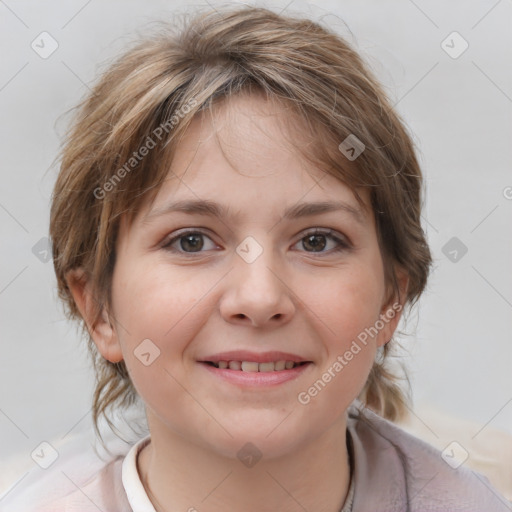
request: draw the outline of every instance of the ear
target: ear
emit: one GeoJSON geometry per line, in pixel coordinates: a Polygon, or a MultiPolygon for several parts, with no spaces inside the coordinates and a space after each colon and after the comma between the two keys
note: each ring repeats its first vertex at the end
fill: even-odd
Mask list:
{"type": "Polygon", "coordinates": [[[69,272],[66,277],[67,283],[76,304],[91,336],[98,350],[104,358],[113,363],[121,361],[123,357],[115,329],[113,327],[106,308],[102,306],[98,315],[98,303],[92,292],[91,286],[83,269],[77,269],[69,272]]]}
{"type": "Polygon", "coordinates": [[[396,274],[399,294],[393,290],[392,293],[388,293],[388,298],[384,302],[380,312],[379,320],[384,324],[383,327],[379,321],[381,328],[377,336],[377,346],[381,347],[390,341],[396,329],[402,314],[404,304],[409,282],[409,275],[402,269],[396,269],[396,274]]]}

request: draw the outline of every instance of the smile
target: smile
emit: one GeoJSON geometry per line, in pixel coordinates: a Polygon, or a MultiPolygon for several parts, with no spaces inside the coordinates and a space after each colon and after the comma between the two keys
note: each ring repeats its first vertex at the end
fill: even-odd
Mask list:
{"type": "Polygon", "coordinates": [[[221,360],[217,362],[206,361],[206,363],[220,369],[226,369],[245,372],[268,372],[290,370],[301,365],[306,364],[306,362],[297,363],[293,361],[287,361],[283,360],[266,362],[242,361],[234,361],[236,360],[228,361],[221,360]]]}
{"type": "Polygon", "coordinates": [[[215,380],[219,380],[230,384],[240,388],[247,389],[251,388],[260,389],[267,387],[272,389],[279,385],[283,385],[298,378],[310,369],[313,365],[311,361],[306,361],[296,362],[288,360],[269,361],[261,362],[232,360],[228,361],[224,360],[220,360],[215,362],[209,361],[201,361],[200,364],[215,380]]]}

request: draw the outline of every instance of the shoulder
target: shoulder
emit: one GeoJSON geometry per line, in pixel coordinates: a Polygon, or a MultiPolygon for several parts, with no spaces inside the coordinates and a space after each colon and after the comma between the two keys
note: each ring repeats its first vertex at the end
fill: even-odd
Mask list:
{"type": "Polygon", "coordinates": [[[33,466],[21,477],[1,499],[0,504],[0,509],[12,512],[83,512],[93,510],[103,510],[111,512],[126,512],[131,511],[122,482],[122,464],[125,456],[121,454],[115,455],[108,460],[100,459],[97,455],[86,451],[66,455],[60,455],[55,463],[46,470],[33,466]]]}
{"type": "Polygon", "coordinates": [[[413,512],[435,511],[498,512],[508,510],[507,501],[490,484],[486,477],[462,465],[450,464],[450,454],[445,454],[423,441],[409,434],[393,423],[379,416],[357,401],[349,408],[347,426],[353,448],[355,478],[356,486],[353,512],[374,511],[390,512],[396,510],[407,510],[413,512]]]}
{"type": "Polygon", "coordinates": [[[93,475],[88,478],[71,482],[74,489],[62,496],[49,502],[42,508],[38,508],[38,512],[53,512],[57,510],[69,512],[84,512],[92,510],[102,510],[116,512],[126,512],[131,511],[121,479],[121,470],[123,458],[119,457],[110,462],[93,475]]]}

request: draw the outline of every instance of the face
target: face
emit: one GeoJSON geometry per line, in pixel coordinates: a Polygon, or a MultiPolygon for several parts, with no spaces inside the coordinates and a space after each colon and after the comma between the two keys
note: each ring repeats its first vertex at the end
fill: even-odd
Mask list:
{"type": "Polygon", "coordinates": [[[249,440],[270,457],[283,455],[319,438],[337,427],[344,428],[345,410],[362,389],[372,365],[377,347],[389,340],[399,315],[382,322],[392,303],[384,304],[386,293],[383,266],[371,210],[362,210],[348,186],[318,169],[308,167],[283,134],[276,109],[257,97],[237,97],[214,113],[194,120],[176,152],[168,177],[152,205],[148,205],[131,224],[122,223],[117,244],[117,255],[112,286],[112,332],[94,335],[99,350],[112,361],[124,359],[135,387],[147,406],[148,420],[155,427],[230,458],[249,440]]]}

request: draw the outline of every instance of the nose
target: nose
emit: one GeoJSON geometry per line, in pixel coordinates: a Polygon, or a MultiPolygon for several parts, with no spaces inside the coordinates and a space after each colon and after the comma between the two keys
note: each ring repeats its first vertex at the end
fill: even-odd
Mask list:
{"type": "Polygon", "coordinates": [[[227,322],[262,328],[279,326],[289,322],[293,316],[296,308],[291,287],[286,278],[279,270],[275,270],[276,266],[265,250],[254,262],[248,263],[235,254],[234,270],[229,273],[222,298],[220,302],[220,313],[227,322]]]}

